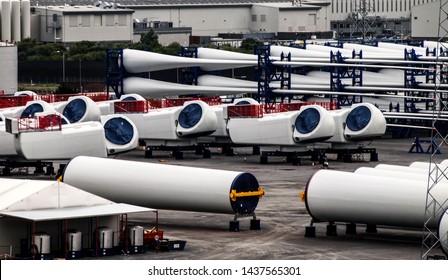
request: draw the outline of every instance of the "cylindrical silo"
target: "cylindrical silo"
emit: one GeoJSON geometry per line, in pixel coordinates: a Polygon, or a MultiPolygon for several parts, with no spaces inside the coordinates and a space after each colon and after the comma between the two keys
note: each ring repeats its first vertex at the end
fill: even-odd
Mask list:
{"type": "Polygon", "coordinates": [[[30,1],[28,0],[22,0],[21,3],[21,33],[22,39],[29,38],[31,37],[31,18],[30,5],[30,1]]]}
{"type": "Polygon", "coordinates": [[[438,228],[438,237],[442,246],[443,251],[448,255],[448,210],[446,210],[442,217],[441,217],[438,228]]]}
{"type": "Polygon", "coordinates": [[[68,251],[71,251],[78,252],[82,250],[82,232],[78,231],[71,231],[66,234],[68,249],[68,251]]]}
{"type": "Polygon", "coordinates": [[[1,28],[2,26],[1,35],[1,41],[5,41],[10,42],[12,37],[11,36],[11,2],[8,0],[6,1],[2,1],[1,4],[1,15],[2,13],[1,22],[1,28]]]}
{"type": "Polygon", "coordinates": [[[17,0],[12,0],[11,3],[11,35],[12,41],[16,42],[21,40],[21,28],[20,7],[20,2],[17,0]]]}
{"type": "Polygon", "coordinates": [[[45,233],[39,233],[34,236],[34,246],[35,244],[37,248],[37,252],[40,254],[48,254],[50,253],[50,249],[51,239],[50,235],[49,235],[45,233]]]}
{"type": "Polygon", "coordinates": [[[143,246],[144,244],[144,228],[141,226],[132,226],[128,227],[128,237],[130,241],[130,245],[133,246],[143,246]]]}
{"type": "Polygon", "coordinates": [[[101,227],[97,229],[98,247],[101,249],[109,249],[113,248],[114,242],[114,233],[112,229],[105,227],[101,227]]]}
{"type": "Polygon", "coordinates": [[[250,214],[254,212],[259,200],[263,193],[256,178],[251,173],[198,168],[129,161],[113,159],[78,156],[71,160],[67,165],[63,174],[63,181],[71,185],[113,201],[160,209],[236,214],[250,214]]]}
{"type": "MultiPolygon", "coordinates": [[[[425,222],[425,210],[427,190],[425,181],[393,178],[381,176],[372,176],[347,172],[327,170],[320,170],[310,178],[306,187],[305,196],[306,208],[315,221],[330,222],[342,222],[414,228],[422,228],[425,222]]],[[[432,194],[437,201],[446,201],[448,197],[448,188],[434,188],[432,194]]],[[[435,229],[443,211],[439,211],[429,226],[435,229]]]]}
{"type": "Polygon", "coordinates": [[[17,91],[18,85],[18,65],[17,46],[0,42],[0,90],[3,90],[5,95],[13,95],[17,91]]]}

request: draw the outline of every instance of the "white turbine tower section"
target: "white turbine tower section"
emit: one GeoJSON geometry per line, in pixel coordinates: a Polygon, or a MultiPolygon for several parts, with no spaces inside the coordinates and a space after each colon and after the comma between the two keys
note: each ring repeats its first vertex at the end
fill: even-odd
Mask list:
{"type": "Polygon", "coordinates": [[[442,248],[445,254],[448,256],[448,210],[446,210],[444,214],[442,216],[439,223],[438,228],[438,232],[437,230],[438,235],[442,248]]]}
{"type": "Polygon", "coordinates": [[[131,49],[123,49],[123,61],[124,67],[128,72],[133,73],[149,72],[153,71],[177,68],[198,66],[205,71],[211,71],[251,66],[256,66],[258,62],[256,60],[252,61],[236,60],[227,60],[207,59],[191,58],[167,55],[131,49]]]}
{"type": "Polygon", "coordinates": [[[31,18],[30,1],[28,0],[21,0],[21,33],[22,39],[29,38],[31,37],[31,18]]]}
{"type": "Polygon", "coordinates": [[[21,40],[21,27],[20,8],[20,2],[17,0],[12,0],[11,3],[11,25],[12,41],[16,42],[21,40]]]}
{"type": "Polygon", "coordinates": [[[303,145],[303,143],[315,142],[325,140],[331,137],[335,131],[334,121],[330,113],[320,106],[316,105],[310,105],[306,106],[302,106],[300,110],[282,113],[278,113],[265,115],[261,118],[230,118],[227,126],[232,142],[238,144],[272,145],[289,146],[294,146],[303,145]]]}
{"type": "Polygon", "coordinates": [[[2,1],[1,4],[1,41],[6,41],[10,42],[12,38],[11,35],[11,3],[9,0],[7,1],[2,1]]]}
{"type": "Polygon", "coordinates": [[[149,98],[159,98],[171,96],[194,94],[201,94],[211,96],[244,93],[257,93],[257,88],[234,88],[214,87],[196,86],[179,84],[160,81],[136,77],[124,78],[123,85],[123,91],[127,94],[134,93],[149,98]]]}
{"type": "MultiPolygon", "coordinates": [[[[314,221],[329,222],[340,222],[412,228],[420,229],[425,219],[426,183],[423,181],[357,174],[348,172],[325,170],[320,170],[311,177],[306,187],[305,196],[306,208],[314,221]]],[[[438,188],[433,194],[441,201],[446,201],[448,197],[448,188],[438,188]]],[[[440,212],[435,214],[440,218],[444,212],[440,212]]],[[[432,223],[431,227],[436,228],[438,223],[432,223]]]]}
{"type": "Polygon", "coordinates": [[[249,214],[254,213],[259,199],[263,194],[255,177],[250,173],[178,166],[170,165],[88,157],[76,157],[67,164],[63,174],[63,182],[113,201],[143,206],[150,206],[159,209],[232,214],[249,214]],[[235,197],[233,201],[231,195],[240,193],[259,192],[258,196],[235,197]]]}

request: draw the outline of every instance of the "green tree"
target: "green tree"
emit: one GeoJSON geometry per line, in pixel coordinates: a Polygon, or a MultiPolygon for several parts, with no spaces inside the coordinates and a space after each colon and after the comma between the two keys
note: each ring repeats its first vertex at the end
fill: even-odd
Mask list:
{"type": "Polygon", "coordinates": [[[148,32],[142,35],[141,34],[140,42],[136,43],[132,47],[136,49],[145,50],[155,52],[155,51],[160,49],[162,47],[161,46],[158,41],[158,35],[153,32],[155,31],[151,28],[148,32]]]}
{"type": "Polygon", "coordinates": [[[247,38],[243,40],[241,44],[240,49],[242,52],[249,53],[253,54],[254,50],[254,46],[260,43],[260,41],[256,39],[252,38],[247,38]]]}

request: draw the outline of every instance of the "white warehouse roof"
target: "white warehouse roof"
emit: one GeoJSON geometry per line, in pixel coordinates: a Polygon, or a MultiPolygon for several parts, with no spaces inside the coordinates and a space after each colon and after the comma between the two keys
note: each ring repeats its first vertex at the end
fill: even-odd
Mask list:
{"type": "Polygon", "coordinates": [[[38,180],[8,179],[0,178],[0,215],[17,217],[36,221],[43,220],[86,217],[91,216],[100,216],[136,212],[155,211],[154,209],[124,204],[117,204],[111,201],[79,189],[62,182],[38,180]]]}

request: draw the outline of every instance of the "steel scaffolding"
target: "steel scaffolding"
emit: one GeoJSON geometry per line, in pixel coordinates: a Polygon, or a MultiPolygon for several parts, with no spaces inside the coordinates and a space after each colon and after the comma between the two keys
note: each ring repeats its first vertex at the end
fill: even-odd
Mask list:
{"type": "MultiPolygon", "coordinates": [[[[439,166],[435,151],[430,155],[427,186],[427,190],[425,212],[425,218],[422,237],[422,250],[421,259],[436,259],[445,258],[440,254],[441,248],[441,240],[446,240],[447,233],[443,233],[440,237],[437,232],[437,226],[443,214],[447,209],[448,201],[440,201],[436,196],[437,191],[447,185],[441,184],[441,179],[447,178],[448,172],[448,167],[439,166]]],[[[447,52],[445,48],[441,48],[442,44],[448,38],[448,0],[440,0],[439,18],[438,39],[437,50],[444,50],[437,53],[436,81],[434,85],[435,105],[433,106],[432,131],[431,135],[432,141],[436,144],[438,148],[448,146],[448,131],[444,128],[440,128],[435,124],[442,112],[446,113],[448,110],[446,98],[439,89],[441,83],[445,80],[446,74],[447,63],[440,59],[443,56],[447,57],[447,52]]]]}

